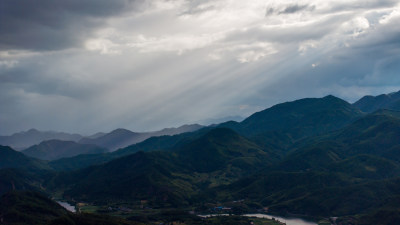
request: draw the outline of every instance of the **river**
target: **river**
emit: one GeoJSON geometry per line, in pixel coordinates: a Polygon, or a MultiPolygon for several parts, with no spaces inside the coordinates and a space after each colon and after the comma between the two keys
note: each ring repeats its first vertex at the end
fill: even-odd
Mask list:
{"type": "Polygon", "coordinates": [[[244,214],[243,216],[251,217],[264,218],[270,219],[274,218],[274,219],[287,224],[288,225],[317,225],[317,223],[312,222],[308,221],[298,218],[288,218],[276,216],[265,214],[244,214]]]}
{"type": "MultiPolygon", "coordinates": [[[[243,214],[242,216],[250,217],[265,218],[270,219],[274,218],[274,219],[284,223],[286,223],[286,225],[317,225],[317,223],[312,222],[308,221],[298,218],[288,218],[276,216],[265,214],[243,214]]],[[[206,215],[197,215],[204,218],[206,218],[216,216],[229,216],[229,214],[208,214],[206,215]]]]}
{"type": "Polygon", "coordinates": [[[58,201],[57,202],[57,203],[69,211],[75,213],[76,211],[75,206],[73,206],[66,202],[58,201]]]}

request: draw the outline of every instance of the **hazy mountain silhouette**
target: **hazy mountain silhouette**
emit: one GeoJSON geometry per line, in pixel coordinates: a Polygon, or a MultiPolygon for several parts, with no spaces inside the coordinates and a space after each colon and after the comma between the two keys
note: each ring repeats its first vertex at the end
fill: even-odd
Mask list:
{"type": "Polygon", "coordinates": [[[2,145],[9,146],[17,150],[21,150],[46,140],[50,140],[54,139],[68,141],[76,141],[81,140],[82,136],[78,134],[70,134],[62,132],[46,131],[39,131],[35,129],[31,129],[24,132],[16,133],[10,136],[0,136],[0,144],[2,145]]]}
{"type": "Polygon", "coordinates": [[[166,128],[159,131],[138,133],[125,129],[117,129],[111,132],[96,138],[82,138],[78,143],[85,144],[92,144],[106,148],[110,149],[112,151],[132,145],[143,141],[151,137],[158,136],[169,135],[173,135],[188,132],[192,132],[197,130],[203,127],[203,126],[196,124],[191,125],[184,125],[180,127],[176,128],[166,128]]]}
{"type": "Polygon", "coordinates": [[[108,152],[108,149],[89,144],[79,144],[75,142],[71,141],[50,140],[48,141],[44,141],[37,145],[32,146],[22,151],[26,155],[36,158],[46,160],[54,160],[62,158],[71,157],[82,154],[96,154],[108,152]]]}

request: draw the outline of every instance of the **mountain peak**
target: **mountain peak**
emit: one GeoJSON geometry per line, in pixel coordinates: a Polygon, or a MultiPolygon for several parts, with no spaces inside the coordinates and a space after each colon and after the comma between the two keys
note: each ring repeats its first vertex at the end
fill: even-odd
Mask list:
{"type": "Polygon", "coordinates": [[[330,94],[328,95],[322,98],[325,99],[339,99],[339,98],[333,95],[330,94]]]}
{"type": "Polygon", "coordinates": [[[114,130],[109,133],[135,133],[127,129],[122,128],[118,128],[114,130]]]}
{"type": "Polygon", "coordinates": [[[25,132],[21,132],[24,133],[40,133],[40,131],[34,128],[32,128],[28,130],[25,132]]]}
{"type": "Polygon", "coordinates": [[[369,95],[363,97],[354,103],[353,105],[361,110],[361,111],[369,113],[373,112],[379,109],[389,109],[400,110],[400,91],[396,92],[393,92],[389,94],[382,94],[377,96],[373,96],[369,95]]]}
{"type": "Polygon", "coordinates": [[[292,135],[298,138],[310,135],[319,134],[337,129],[349,123],[362,114],[359,110],[347,102],[332,95],[329,95],[322,98],[306,98],[284,103],[278,104],[259,112],[255,113],[234,127],[238,127],[240,133],[245,133],[249,135],[275,130],[276,131],[288,132],[292,135]]]}

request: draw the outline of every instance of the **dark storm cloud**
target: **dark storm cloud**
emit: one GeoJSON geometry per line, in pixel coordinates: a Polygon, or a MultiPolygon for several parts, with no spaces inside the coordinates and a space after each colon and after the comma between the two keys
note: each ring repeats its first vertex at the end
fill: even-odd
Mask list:
{"type": "Polygon", "coordinates": [[[301,4],[293,4],[285,6],[283,9],[278,9],[271,7],[267,8],[266,11],[266,16],[269,16],[275,13],[279,15],[280,14],[291,14],[296,13],[302,11],[312,11],[316,9],[315,5],[301,4]]]}
{"type": "Polygon", "coordinates": [[[132,0],[86,0],[88,1],[75,0],[1,0],[0,5],[0,49],[6,50],[11,49],[42,50],[58,50],[73,47],[80,46],[85,38],[95,29],[104,23],[105,18],[119,14],[132,9],[135,2],[132,0]]]}

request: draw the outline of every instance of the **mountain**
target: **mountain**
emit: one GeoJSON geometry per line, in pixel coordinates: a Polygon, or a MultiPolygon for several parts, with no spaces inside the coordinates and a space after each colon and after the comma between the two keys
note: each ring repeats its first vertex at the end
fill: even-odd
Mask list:
{"type": "Polygon", "coordinates": [[[166,128],[162,130],[153,132],[146,132],[140,133],[134,132],[124,129],[117,129],[109,133],[100,136],[96,138],[82,138],[78,143],[85,144],[92,144],[106,148],[110,149],[112,151],[132,145],[143,141],[151,137],[157,136],[170,135],[174,135],[187,132],[192,132],[202,128],[203,126],[195,124],[191,125],[184,125],[180,127],[176,128],[166,128]]]}
{"type": "Polygon", "coordinates": [[[92,135],[86,136],[84,137],[87,138],[93,139],[101,137],[107,134],[103,132],[98,132],[92,135]]]}
{"type": "Polygon", "coordinates": [[[95,145],[85,144],[79,144],[75,142],[71,141],[50,140],[48,141],[44,141],[37,145],[32,146],[22,151],[25,155],[36,158],[44,160],[54,160],[62,158],[71,157],[82,154],[98,154],[108,152],[108,150],[104,148],[99,147],[95,145]]]}
{"type": "Polygon", "coordinates": [[[129,155],[141,151],[145,152],[154,151],[170,151],[201,136],[212,128],[201,128],[203,129],[193,132],[183,133],[171,136],[159,136],[151,137],[143,141],[115,151],[103,154],[87,154],[56,160],[49,162],[49,165],[56,170],[61,171],[68,171],[86,168],[92,165],[96,165],[103,164],[117,158],[129,155]]]}
{"type": "Polygon", "coordinates": [[[27,170],[32,171],[45,170],[49,170],[50,168],[46,163],[40,160],[34,159],[26,156],[22,153],[14,150],[7,146],[0,146],[0,169],[5,168],[14,168],[27,170]]]}
{"type": "Polygon", "coordinates": [[[228,116],[226,117],[217,118],[213,118],[205,119],[198,122],[201,124],[209,124],[211,126],[218,124],[223,123],[227,121],[234,121],[239,122],[246,119],[240,116],[228,116]]]}
{"type": "Polygon", "coordinates": [[[156,204],[177,206],[179,204],[187,204],[188,193],[193,191],[190,183],[183,180],[177,174],[182,173],[182,169],[172,156],[158,152],[147,153],[139,152],[138,153],[117,159],[109,162],[103,165],[92,167],[75,172],[71,175],[72,183],[71,189],[65,192],[66,197],[71,196],[76,199],[81,199],[84,201],[124,201],[124,199],[138,200],[147,199],[156,204]]]}
{"type": "MultiPolygon", "coordinates": [[[[297,139],[306,135],[316,134],[332,130],[337,129],[354,120],[362,115],[362,113],[346,102],[330,95],[324,98],[306,99],[280,104],[255,114],[251,116],[241,123],[231,122],[220,125],[220,127],[230,127],[248,138],[259,146],[265,151],[273,152],[281,157],[285,155],[289,148],[297,139]],[[291,117],[291,122],[282,127],[283,122],[290,120],[291,117]],[[247,132],[247,130],[258,130],[254,135],[251,131],[247,132]],[[319,116],[315,119],[313,119],[315,115],[319,116]],[[297,114],[297,117],[292,116],[297,114]]],[[[90,155],[84,155],[62,160],[51,162],[52,166],[58,170],[67,170],[83,168],[90,165],[104,163],[113,159],[140,151],[165,150],[169,150],[192,140],[202,135],[201,131],[178,135],[154,137],[150,138],[143,142],[121,149],[110,154],[90,155]]]]}
{"type": "Polygon", "coordinates": [[[143,136],[141,133],[137,133],[124,129],[116,129],[111,132],[97,138],[91,139],[93,138],[83,138],[77,143],[84,144],[91,144],[103,147],[111,150],[115,150],[119,148],[125,147],[131,144],[132,143],[139,142],[143,140],[143,136]]]}
{"type": "MultiPolygon", "coordinates": [[[[400,205],[398,201],[400,181],[400,117],[396,111],[382,110],[372,114],[367,115],[339,130],[319,136],[303,139],[293,147],[281,161],[267,168],[252,176],[243,177],[237,181],[227,185],[216,187],[201,194],[201,199],[213,200],[223,202],[233,199],[240,199],[245,198],[269,208],[270,212],[279,213],[293,213],[302,215],[326,217],[352,215],[358,214],[363,218],[369,218],[370,212],[375,212],[374,221],[382,213],[386,213],[393,218],[400,205]]],[[[393,224],[388,222],[383,224],[393,224]]]]}
{"type": "Polygon", "coordinates": [[[167,135],[170,136],[188,132],[193,132],[198,130],[204,127],[204,126],[197,124],[191,124],[187,125],[183,125],[179,127],[175,128],[165,128],[159,131],[149,132],[151,135],[152,136],[163,136],[167,135]]]}
{"type": "MultiPolygon", "coordinates": [[[[333,96],[327,96],[323,98],[310,98],[279,104],[254,114],[240,123],[231,121],[215,127],[207,127],[193,132],[167,136],[151,137],[139,143],[107,153],[95,154],[86,154],[52,161],[45,165],[64,171],[45,175],[43,179],[29,182],[30,178],[16,169],[0,170],[0,187],[9,190],[13,185],[17,189],[24,188],[31,190],[37,188],[72,201],[85,202],[105,213],[115,214],[106,210],[110,206],[129,206],[134,212],[123,214],[125,218],[139,218],[136,214],[147,214],[153,212],[162,212],[166,209],[193,209],[200,212],[211,213],[218,206],[232,207],[232,212],[253,212],[268,207],[269,213],[305,216],[317,220],[325,218],[338,217],[337,224],[394,224],[398,219],[400,188],[400,111],[380,109],[371,113],[364,113],[351,104],[333,96]]],[[[97,138],[109,144],[121,143],[144,133],[136,133],[121,129],[115,131],[113,135],[106,134],[97,138]]]]}
{"type": "Polygon", "coordinates": [[[180,160],[191,165],[191,169],[198,172],[210,172],[228,167],[228,165],[251,169],[253,167],[267,166],[275,157],[273,153],[266,153],[257,145],[242,137],[231,129],[223,128],[217,128],[210,131],[201,137],[183,146],[175,152],[178,154],[180,160]]]}
{"type": "Polygon", "coordinates": [[[43,161],[25,156],[23,153],[14,150],[7,146],[0,146],[0,195],[7,192],[11,190],[39,190],[42,182],[48,178],[54,175],[50,166],[49,166],[43,161]]]}
{"type": "Polygon", "coordinates": [[[15,191],[8,193],[1,196],[0,201],[1,221],[7,224],[47,224],[51,221],[68,214],[68,212],[61,206],[55,202],[49,199],[41,194],[34,192],[18,192],[15,191]]]}
{"type": "Polygon", "coordinates": [[[293,139],[297,139],[309,136],[318,135],[341,128],[363,115],[360,110],[343,100],[331,95],[322,98],[310,98],[302,99],[291,102],[282,103],[254,114],[239,123],[231,122],[219,125],[224,126],[237,130],[240,134],[244,134],[246,136],[251,136],[270,131],[285,133],[290,135],[293,139]]]}
{"type": "Polygon", "coordinates": [[[25,132],[16,133],[10,136],[0,136],[0,145],[10,146],[17,150],[21,150],[29,147],[33,145],[38,144],[43,141],[55,139],[67,141],[78,141],[83,137],[78,134],[70,134],[61,132],[45,131],[39,131],[35,129],[31,129],[25,132]]]}
{"type": "Polygon", "coordinates": [[[400,91],[388,94],[383,94],[376,96],[372,96],[368,95],[363,97],[354,103],[353,105],[363,111],[368,113],[373,112],[379,109],[389,109],[400,110],[400,91]]]}
{"type": "Polygon", "coordinates": [[[10,191],[15,190],[41,190],[39,189],[41,188],[36,185],[44,181],[40,178],[39,178],[33,174],[30,173],[19,169],[0,169],[0,196],[10,191]]]}
{"type": "Polygon", "coordinates": [[[217,185],[221,182],[229,182],[236,179],[241,175],[254,173],[258,168],[270,165],[274,158],[272,153],[264,152],[255,144],[240,136],[234,131],[224,128],[218,128],[210,131],[200,137],[188,142],[171,151],[140,152],[113,160],[103,165],[94,166],[71,173],[65,177],[59,177],[54,180],[55,186],[71,186],[63,195],[86,201],[115,201],[148,199],[151,204],[159,206],[179,206],[188,205],[191,197],[205,187],[217,185]]]}

